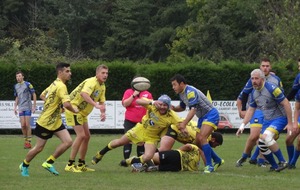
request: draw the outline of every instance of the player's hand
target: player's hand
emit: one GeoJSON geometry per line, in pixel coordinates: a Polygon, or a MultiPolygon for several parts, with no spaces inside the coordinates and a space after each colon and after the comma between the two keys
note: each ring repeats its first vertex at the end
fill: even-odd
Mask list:
{"type": "Polygon", "coordinates": [[[240,134],[242,134],[244,130],[245,125],[246,124],[242,123],[236,133],[236,136],[239,137],[240,137],[240,134]]]}
{"type": "Polygon", "coordinates": [[[136,96],[134,97],[139,96],[140,92],[136,90],[135,90],[133,94],[133,96],[136,96]]]}
{"type": "Polygon", "coordinates": [[[106,119],[106,114],[105,113],[101,113],[100,116],[100,121],[105,121],[106,119]]]}

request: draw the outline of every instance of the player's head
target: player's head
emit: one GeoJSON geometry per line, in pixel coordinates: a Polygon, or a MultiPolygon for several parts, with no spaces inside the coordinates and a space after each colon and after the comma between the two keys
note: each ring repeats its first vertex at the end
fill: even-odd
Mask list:
{"type": "Polygon", "coordinates": [[[259,69],[254,69],[251,73],[251,81],[254,89],[258,90],[262,88],[263,84],[264,84],[265,76],[264,72],[259,69]]]}
{"type": "Polygon", "coordinates": [[[161,95],[158,99],[158,101],[162,102],[162,103],[159,108],[159,112],[162,114],[164,114],[170,109],[171,103],[171,98],[169,96],[164,94],[165,95],[161,95]]]}
{"type": "Polygon", "coordinates": [[[16,79],[18,83],[20,83],[24,81],[24,73],[21,71],[17,71],[16,74],[16,79]]]}
{"type": "Polygon", "coordinates": [[[182,75],[178,74],[174,75],[170,80],[172,85],[172,87],[176,94],[177,94],[181,93],[184,89],[186,85],[186,81],[185,79],[182,75]]]}
{"type": "Polygon", "coordinates": [[[221,133],[217,132],[213,132],[211,135],[211,140],[209,142],[210,146],[214,148],[223,144],[223,137],[221,133]]]}
{"type": "Polygon", "coordinates": [[[268,76],[272,68],[271,66],[271,62],[269,58],[264,58],[261,60],[260,69],[264,72],[265,76],[268,76]]]}
{"type": "Polygon", "coordinates": [[[106,65],[103,64],[99,65],[96,69],[96,77],[98,81],[101,85],[103,83],[107,80],[108,74],[108,67],[106,65]]]}
{"type": "Polygon", "coordinates": [[[58,78],[62,80],[64,82],[65,82],[71,78],[71,73],[70,64],[61,62],[59,62],[56,66],[56,70],[58,78]]]}

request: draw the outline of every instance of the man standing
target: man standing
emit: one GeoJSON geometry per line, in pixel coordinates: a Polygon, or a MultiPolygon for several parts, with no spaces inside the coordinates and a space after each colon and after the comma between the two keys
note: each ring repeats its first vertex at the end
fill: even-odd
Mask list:
{"type": "MultiPolygon", "coordinates": [[[[244,151],[241,158],[236,162],[236,167],[238,167],[242,166],[245,161],[246,161],[248,157],[252,156],[251,157],[249,161],[250,164],[256,164],[256,163],[260,166],[265,167],[265,163],[264,165],[265,159],[261,158],[259,158],[257,162],[257,158],[259,154],[259,149],[257,146],[256,148],[253,155],[251,156],[251,152],[253,148],[257,143],[262,128],[263,122],[264,117],[262,111],[258,109],[257,108],[253,116],[250,121],[250,134],[246,142],[245,146],[244,151]]],[[[271,72],[272,67],[271,64],[270,60],[267,58],[262,58],[260,66],[260,70],[264,72],[265,78],[265,80],[277,86],[282,90],[283,90],[283,86],[280,78],[271,72]]],[[[250,78],[239,95],[237,101],[237,105],[240,117],[244,118],[246,111],[246,105],[248,101],[249,94],[252,92],[253,88],[252,82],[250,78]]],[[[238,137],[243,131],[243,129],[238,129],[236,133],[238,137]]]]}
{"type": "Polygon", "coordinates": [[[19,112],[19,117],[21,125],[22,133],[25,141],[24,144],[24,148],[26,149],[30,149],[31,147],[31,143],[32,133],[30,124],[31,114],[35,112],[36,106],[36,94],[34,88],[30,82],[26,81],[24,81],[24,76],[23,72],[19,71],[17,72],[16,73],[16,79],[18,83],[14,85],[14,94],[15,98],[14,111],[16,116],[19,112]],[[32,103],[32,98],[33,100],[33,106],[32,103]]]}
{"type": "Polygon", "coordinates": [[[271,169],[279,172],[287,167],[287,165],[284,159],[281,151],[275,139],[277,139],[280,133],[286,127],[288,131],[292,131],[293,127],[292,116],[292,110],[289,102],[282,91],[279,87],[269,82],[265,81],[265,75],[260,69],[256,69],[251,72],[251,79],[254,90],[252,92],[250,98],[249,107],[244,118],[240,128],[241,129],[249,122],[253,115],[256,109],[262,110],[264,116],[264,120],[260,138],[259,139],[258,147],[264,156],[271,164],[271,169]],[[279,160],[281,161],[280,165],[277,164],[274,158],[272,153],[274,153],[279,160]]]}
{"type": "Polygon", "coordinates": [[[51,173],[55,175],[59,175],[59,174],[54,167],[53,164],[57,158],[65,152],[72,144],[72,139],[69,133],[63,124],[61,116],[62,107],[76,113],[78,110],[72,107],[70,103],[70,98],[65,84],[71,77],[70,64],[64,63],[58,63],[56,67],[57,79],[47,88],[43,91],[40,97],[45,101],[42,113],[40,115],[36,123],[35,134],[37,138],[35,146],[28,152],[23,162],[19,167],[21,171],[21,176],[29,176],[28,168],[31,161],[38,154],[43,150],[48,140],[54,135],[55,135],[59,138],[61,142],[56,148],[53,154],[49,156],[47,160],[42,164],[42,167],[47,170],[51,173]]]}
{"type": "MultiPolygon", "coordinates": [[[[122,104],[126,109],[125,113],[124,128],[124,133],[125,133],[134,127],[137,123],[141,121],[144,115],[146,114],[147,110],[145,107],[140,105],[135,102],[139,98],[146,98],[151,100],[153,99],[152,94],[148,91],[138,91],[132,88],[129,88],[124,92],[122,100],[122,104]]],[[[130,143],[123,146],[123,153],[124,159],[126,159],[130,157],[131,152],[132,148],[132,144],[130,143]]],[[[144,145],[137,145],[137,150],[136,148],[137,156],[141,156],[144,152],[144,145]]]]}
{"type": "Polygon", "coordinates": [[[72,91],[70,95],[71,101],[72,106],[77,108],[79,111],[78,113],[74,113],[66,110],[65,114],[66,118],[66,122],[68,126],[73,126],[76,134],[76,137],[73,143],[68,163],[65,168],[65,171],[76,172],[95,171],[95,170],[86,166],[85,161],[85,157],[88,149],[88,145],[90,138],[90,134],[87,116],[92,112],[93,108],[100,109],[100,121],[105,121],[106,117],[105,113],[106,109],[104,102],[106,101],[105,94],[106,89],[105,85],[108,75],[108,67],[105,65],[99,65],[96,69],[96,76],[89,78],[85,80],[81,83],[72,91]],[[75,157],[79,151],[79,159],[77,167],[75,164],[75,157]]]}
{"type": "Polygon", "coordinates": [[[212,149],[207,140],[215,129],[216,131],[219,120],[219,113],[217,109],[213,107],[212,103],[208,99],[200,90],[190,85],[187,85],[185,79],[182,75],[177,74],[171,78],[172,87],[176,94],[179,94],[180,104],[175,107],[172,107],[173,110],[177,112],[180,111],[184,111],[188,106],[189,111],[183,122],[179,123],[179,128],[183,133],[187,134],[186,126],[191,120],[195,114],[198,118],[198,126],[201,130],[196,136],[196,143],[199,148],[201,148],[204,153],[206,161],[206,166],[203,173],[210,173],[214,171],[214,168],[212,162],[212,149]]]}

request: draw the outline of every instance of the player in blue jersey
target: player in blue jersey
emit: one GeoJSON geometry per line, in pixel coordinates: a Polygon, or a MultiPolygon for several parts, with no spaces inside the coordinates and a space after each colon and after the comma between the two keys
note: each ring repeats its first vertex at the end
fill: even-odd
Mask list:
{"type": "Polygon", "coordinates": [[[198,118],[198,128],[201,128],[200,132],[196,134],[196,144],[204,153],[206,161],[206,166],[203,173],[210,173],[214,171],[214,166],[213,168],[211,153],[212,155],[212,149],[207,140],[208,138],[217,127],[219,120],[219,113],[217,109],[213,107],[212,103],[208,99],[200,90],[192,86],[187,84],[185,79],[181,74],[177,74],[171,78],[172,87],[176,94],[178,94],[180,99],[180,104],[176,106],[172,106],[173,110],[178,112],[183,111],[188,107],[189,111],[183,122],[180,123],[179,126],[180,131],[186,134],[188,134],[186,126],[196,114],[198,118]]]}
{"type": "MultiPolygon", "coordinates": [[[[296,94],[300,88],[300,73],[295,77],[292,87],[292,90],[290,92],[287,96],[288,101],[289,100],[293,100],[294,99],[296,94]]],[[[298,70],[300,71],[300,57],[298,60],[298,70]]]]}
{"type": "MultiPolygon", "coordinates": [[[[241,158],[236,162],[236,166],[239,167],[247,160],[247,158],[251,156],[251,152],[253,148],[257,143],[261,130],[263,122],[263,114],[261,110],[257,109],[256,110],[250,122],[250,134],[246,142],[245,148],[241,158]]],[[[240,117],[244,118],[246,111],[246,105],[248,101],[249,94],[253,91],[253,86],[250,78],[239,95],[237,99],[237,105],[240,117]]],[[[283,89],[282,83],[280,78],[274,74],[270,72],[272,68],[270,60],[267,58],[262,58],[260,66],[260,70],[263,71],[265,76],[265,80],[278,86],[282,89],[283,89]]],[[[260,166],[265,166],[264,164],[264,160],[263,158],[259,158],[257,162],[257,158],[259,154],[259,149],[260,148],[256,147],[255,151],[251,158],[250,159],[249,163],[253,164],[257,164],[256,163],[260,166]]],[[[239,129],[238,129],[236,133],[237,137],[238,136],[243,132],[244,128],[243,127],[239,129]]]]}
{"type": "Polygon", "coordinates": [[[251,80],[254,88],[250,95],[249,107],[241,125],[242,126],[249,122],[253,115],[256,109],[262,110],[264,116],[264,120],[258,145],[261,151],[265,158],[269,161],[271,165],[271,169],[279,172],[287,167],[287,165],[284,159],[281,151],[278,144],[275,140],[283,130],[286,127],[289,132],[293,129],[292,115],[292,111],[291,106],[289,102],[282,91],[279,87],[269,82],[265,81],[265,75],[260,69],[256,69],[251,72],[251,80]],[[273,156],[274,153],[280,162],[279,166],[276,162],[273,156]]]}
{"type": "Polygon", "coordinates": [[[31,114],[35,112],[36,106],[36,94],[33,86],[30,82],[26,81],[24,81],[24,75],[22,71],[18,71],[17,73],[16,71],[16,79],[18,83],[14,85],[14,94],[15,98],[14,111],[16,115],[18,114],[20,120],[22,132],[25,141],[24,144],[24,148],[27,149],[31,148],[31,142],[32,134],[30,122],[31,116],[31,114]],[[33,101],[33,106],[32,103],[32,99],[33,101]]]}
{"type": "Polygon", "coordinates": [[[299,137],[300,131],[300,91],[299,89],[295,97],[295,101],[294,117],[294,121],[293,130],[287,134],[286,142],[290,142],[290,143],[292,146],[294,141],[297,137],[297,144],[292,156],[290,158],[290,154],[289,157],[288,168],[291,169],[295,169],[296,167],[296,163],[300,154],[300,135],[299,137]]]}
{"type": "MultiPolygon", "coordinates": [[[[292,133],[294,134],[287,134],[285,142],[286,142],[286,146],[289,159],[289,168],[293,169],[294,168],[295,168],[292,160],[294,156],[295,151],[300,148],[298,148],[298,146],[296,150],[295,149],[294,145],[294,141],[298,135],[298,134],[296,131],[292,133]]],[[[292,90],[290,92],[287,96],[287,99],[290,100],[294,100],[295,98],[296,93],[300,90],[300,72],[295,78],[292,86],[292,90]]],[[[298,60],[298,68],[300,71],[300,57],[298,60]]],[[[298,120],[297,117],[294,116],[294,121],[296,121],[298,120]]],[[[297,104],[297,99],[296,102],[297,104]]]]}

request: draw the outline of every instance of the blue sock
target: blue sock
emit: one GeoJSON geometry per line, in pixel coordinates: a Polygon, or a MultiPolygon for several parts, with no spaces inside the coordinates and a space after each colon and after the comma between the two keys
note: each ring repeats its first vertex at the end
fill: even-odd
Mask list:
{"type": "Polygon", "coordinates": [[[244,153],[242,154],[242,158],[243,158],[247,159],[250,155],[249,154],[244,153]]]}
{"type": "Polygon", "coordinates": [[[265,159],[263,158],[258,158],[257,164],[260,165],[264,164],[265,163],[265,159]]]}
{"type": "Polygon", "coordinates": [[[206,161],[206,166],[212,166],[212,159],[211,161],[212,157],[212,153],[211,155],[212,150],[211,146],[208,144],[206,144],[202,146],[202,150],[204,153],[206,161]]]}
{"type": "Polygon", "coordinates": [[[216,163],[220,163],[221,162],[221,158],[215,153],[213,149],[211,149],[211,156],[212,160],[216,163]]]}
{"type": "Polygon", "coordinates": [[[258,146],[256,146],[256,148],[250,159],[251,160],[256,160],[259,154],[259,150],[260,151],[258,146]]]}
{"type": "Polygon", "coordinates": [[[279,149],[275,152],[274,153],[277,158],[278,158],[279,162],[285,162],[285,160],[280,149],[279,149]]]}
{"type": "Polygon", "coordinates": [[[286,146],[287,152],[288,154],[289,164],[293,158],[295,147],[294,149],[294,145],[289,145],[291,146],[286,146]]]}
{"type": "Polygon", "coordinates": [[[277,169],[278,167],[278,165],[275,160],[272,153],[267,154],[269,155],[264,155],[264,157],[268,160],[271,165],[273,169],[277,169]]]}
{"type": "Polygon", "coordinates": [[[300,154],[300,151],[295,149],[293,157],[289,164],[292,165],[296,165],[296,163],[300,154]]]}

